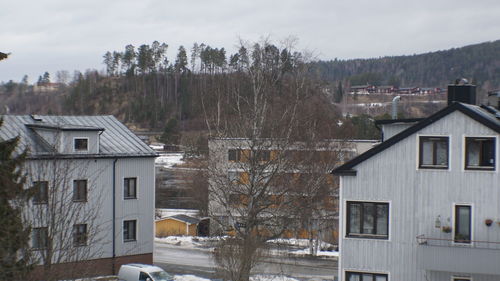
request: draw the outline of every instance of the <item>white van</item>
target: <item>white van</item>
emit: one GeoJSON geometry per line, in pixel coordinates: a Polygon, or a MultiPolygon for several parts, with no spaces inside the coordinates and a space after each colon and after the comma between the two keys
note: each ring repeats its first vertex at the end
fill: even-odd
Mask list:
{"type": "Polygon", "coordinates": [[[118,275],[120,280],[131,281],[173,281],[173,278],[161,268],[156,266],[143,264],[123,264],[120,268],[118,275]]]}

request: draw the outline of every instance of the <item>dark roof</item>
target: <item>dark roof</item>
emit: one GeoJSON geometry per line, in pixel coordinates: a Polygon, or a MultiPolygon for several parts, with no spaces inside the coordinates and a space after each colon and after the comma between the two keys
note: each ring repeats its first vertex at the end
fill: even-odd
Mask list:
{"type": "Polygon", "coordinates": [[[356,175],[356,170],[352,169],[360,163],[383,151],[407,137],[437,121],[451,113],[457,110],[461,112],[489,128],[499,133],[500,133],[500,112],[493,107],[479,106],[455,102],[450,105],[428,117],[423,119],[414,125],[401,132],[362,154],[356,157],[344,164],[336,168],[332,172],[332,174],[343,175],[356,175]]]}
{"type": "Polygon", "coordinates": [[[173,219],[177,220],[191,224],[198,224],[200,220],[196,218],[181,214],[177,215],[176,215],[165,218],[166,219],[173,219]]]}
{"type": "Polygon", "coordinates": [[[410,118],[408,119],[391,119],[375,120],[375,124],[377,125],[381,125],[399,123],[413,123],[418,122],[426,118],[410,118]]]}
{"type": "Polygon", "coordinates": [[[4,121],[0,129],[0,140],[5,140],[20,136],[18,152],[28,148],[30,158],[89,158],[112,157],[153,157],[157,156],[156,152],[142,141],[123,124],[113,116],[109,115],[105,116],[41,116],[19,115],[4,115],[0,117],[4,121]],[[35,131],[36,128],[66,131],[100,131],[99,154],[64,154],[56,155],[54,148],[40,137],[35,131]]]}
{"type": "Polygon", "coordinates": [[[44,122],[39,122],[35,124],[26,124],[27,127],[32,128],[51,129],[55,130],[68,131],[104,131],[104,128],[89,126],[78,125],[68,124],[52,124],[44,122]]]}

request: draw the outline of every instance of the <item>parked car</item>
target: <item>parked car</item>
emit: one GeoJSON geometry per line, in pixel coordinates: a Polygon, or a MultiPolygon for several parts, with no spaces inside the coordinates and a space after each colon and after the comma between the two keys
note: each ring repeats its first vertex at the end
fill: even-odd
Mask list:
{"type": "Polygon", "coordinates": [[[153,265],[141,264],[123,264],[120,268],[118,275],[119,279],[127,281],[173,281],[173,277],[167,273],[161,268],[153,265]]]}

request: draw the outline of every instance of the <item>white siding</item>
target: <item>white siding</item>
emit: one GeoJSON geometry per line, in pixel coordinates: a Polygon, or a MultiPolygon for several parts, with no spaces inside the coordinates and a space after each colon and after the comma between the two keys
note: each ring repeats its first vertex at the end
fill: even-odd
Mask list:
{"type": "MultiPolygon", "coordinates": [[[[154,158],[150,157],[145,158],[117,158],[115,180],[116,186],[115,195],[116,205],[115,224],[116,256],[152,253],[153,247],[154,227],[153,223],[154,215],[154,187],[155,181],[154,158]],[[137,199],[123,200],[123,177],[137,177],[137,199]],[[123,243],[123,220],[137,219],[137,241],[123,243]]],[[[113,210],[113,159],[77,159],[65,160],[57,159],[58,178],[61,172],[70,171],[66,178],[66,183],[63,191],[68,193],[68,204],[76,208],[98,208],[99,215],[94,224],[99,225],[98,244],[86,246],[91,248],[90,252],[98,254],[94,258],[103,258],[112,257],[112,246],[113,236],[112,232],[113,210]],[[89,189],[87,203],[75,203],[71,201],[73,189],[72,183],[73,179],[88,179],[89,189]]],[[[31,167],[30,176],[27,183],[31,184],[34,180],[43,180],[54,181],[50,168],[53,167],[51,160],[30,160],[27,165],[31,167]]],[[[36,221],[33,221],[34,226],[45,226],[36,221]]],[[[77,219],[74,223],[90,223],[77,219]]],[[[72,228],[72,222],[67,227],[72,228]]],[[[34,208],[45,207],[42,205],[34,208]]]]}

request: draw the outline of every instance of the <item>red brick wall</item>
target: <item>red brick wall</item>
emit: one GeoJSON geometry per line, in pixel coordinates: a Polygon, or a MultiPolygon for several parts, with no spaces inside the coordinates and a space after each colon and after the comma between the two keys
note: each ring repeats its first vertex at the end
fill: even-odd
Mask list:
{"type": "Polygon", "coordinates": [[[122,264],[135,263],[152,264],[153,260],[152,252],[147,254],[133,255],[116,257],[113,262],[113,258],[105,258],[78,262],[57,264],[53,265],[49,268],[42,266],[36,266],[28,280],[46,280],[69,279],[85,277],[89,277],[107,275],[114,275],[118,274],[119,269],[122,264]],[[113,270],[113,264],[114,262],[114,273],[113,270]]]}

